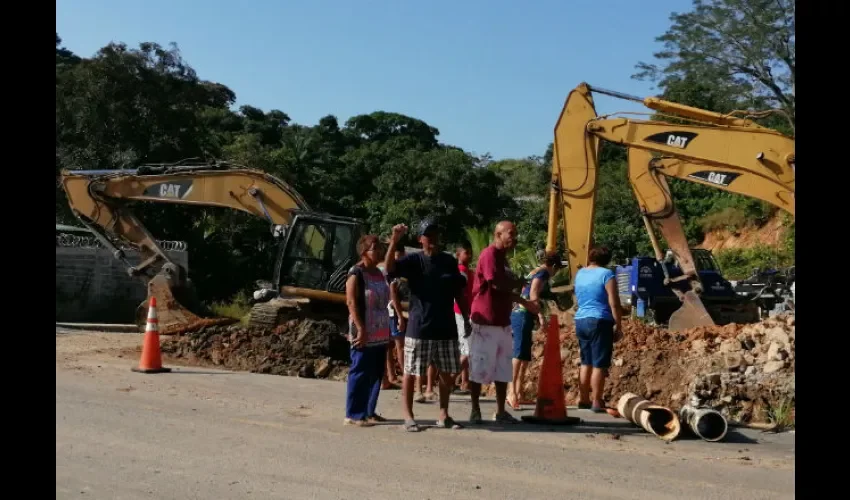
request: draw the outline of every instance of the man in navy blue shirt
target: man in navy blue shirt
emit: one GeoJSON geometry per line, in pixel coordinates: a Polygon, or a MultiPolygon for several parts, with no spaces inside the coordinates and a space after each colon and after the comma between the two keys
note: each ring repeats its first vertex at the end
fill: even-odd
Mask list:
{"type": "Polygon", "coordinates": [[[448,414],[449,396],[454,385],[454,377],[461,371],[459,342],[454,307],[456,300],[464,320],[465,335],[469,335],[471,328],[469,320],[469,305],[463,291],[466,284],[465,277],[459,272],[457,261],[452,255],[439,251],[440,230],[433,219],[427,218],[418,225],[417,235],[423,252],[410,253],[395,261],[395,248],[408,229],[404,224],[394,225],[385,260],[385,270],[389,279],[406,278],[410,293],[410,307],[404,346],[404,373],[402,387],[405,420],[404,429],[413,433],[420,430],[413,417],[413,400],[415,376],[425,377],[428,366],[433,363],[440,373],[439,382],[440,418],[437,422],[437,427],[457,429],[462,428],[448,414]]]}

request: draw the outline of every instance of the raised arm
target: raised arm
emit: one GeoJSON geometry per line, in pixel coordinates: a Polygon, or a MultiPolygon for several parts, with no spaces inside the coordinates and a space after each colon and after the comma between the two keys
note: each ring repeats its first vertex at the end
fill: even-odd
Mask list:
{"type": "Polygon", "coordinates": [[[384,264],[385,272],[390,279],[401,276],[403,277],[403,272],[405,270],[396,270],[396,266],[395,251],[405,233],[407,232],[407,226],[403,224],[393,226],[388,249],[386,253],[384,264]]]}

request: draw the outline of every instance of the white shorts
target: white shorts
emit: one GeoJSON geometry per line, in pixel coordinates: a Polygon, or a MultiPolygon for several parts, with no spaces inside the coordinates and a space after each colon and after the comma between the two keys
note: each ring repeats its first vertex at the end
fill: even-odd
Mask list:
{"type": "Polygon", "coordinates": [[[469,338],[469,360],[470,380],[479,384],[485,385],[495,382],[502,382],[507,383],[512,381],[512,359],[513,345],[512,330],[510,326],[501,326],[481,325],[472,323],[472,333],[469,338]]]}
{"type": "Polygon", "coordinates": [[[464,338],[465,331],[463,317],[461,314],[455,314],[456,324],[458,335],[459,345],[461,356],[469,356],[469,340],[471,336],[468,338],[464,338]]]}

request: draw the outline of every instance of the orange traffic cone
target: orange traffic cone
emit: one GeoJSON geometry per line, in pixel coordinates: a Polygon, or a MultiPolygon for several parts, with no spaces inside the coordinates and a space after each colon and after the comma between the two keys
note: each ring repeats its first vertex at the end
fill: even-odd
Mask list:
{"type": "Polygon", "coordinates": [[[540,372],[538,386],[536,408],[533,416],[523,416],[522,420],[528,423],[536,424],[569,425],[580,423],[581,419],[574,417],[568,417],[565,402],[565,394],[561,369],[561,364],[558,320],[555,315],[551,315],[547,331],[547,337],[543,353],[543,360],[540,372]]]}
{"type": "Polygon", "coordinates": [[[172,369],[163,367],[162,364],[156,307],[156,298],[151,296],[145,333],[143,341],[142,353],[140,363],[138,368],[132,368],[132,371],[143,373],[163,373],[170,372],[172,369]]]}

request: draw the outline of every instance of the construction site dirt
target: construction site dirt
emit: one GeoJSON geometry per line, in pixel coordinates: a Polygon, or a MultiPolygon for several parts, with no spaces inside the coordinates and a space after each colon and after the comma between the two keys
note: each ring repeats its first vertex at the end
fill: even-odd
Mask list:
{"type": "MultiPolygon", "coordinates": [[[[795,396],[795,334],[794,317],[775,317],[757,324],[699,328],[675,333],[636,321],[625,321],[624,337],[615,347],[613,362],[605,388],[605,399],[612,407],[623,393],[631,392],[674,409],[689,404],[717,409],[732,421],[743,423],[764,423],[781,419],[783,425],[793,424],[795,396]]],[[[181,336],[162,338],[162,351],[167,363],[209,366],[259,373],[337,380],[345,380],[349,363],[348,343],[333,322],[309,320],[293,320],[273,330],[252,330],[239,325],[209,326],[181,336]]],[[[568,404],[576,404],[578,395],[579,350],[569,314],[560,315],[562,372],[568,404]]],[[[542,330],[534,333],[533,357],[523,389],[524,398],[531,400],[535,398],[545,336],[542,330]]],[[[491,385],[488,395],[495,389],[491,385]]]]}

